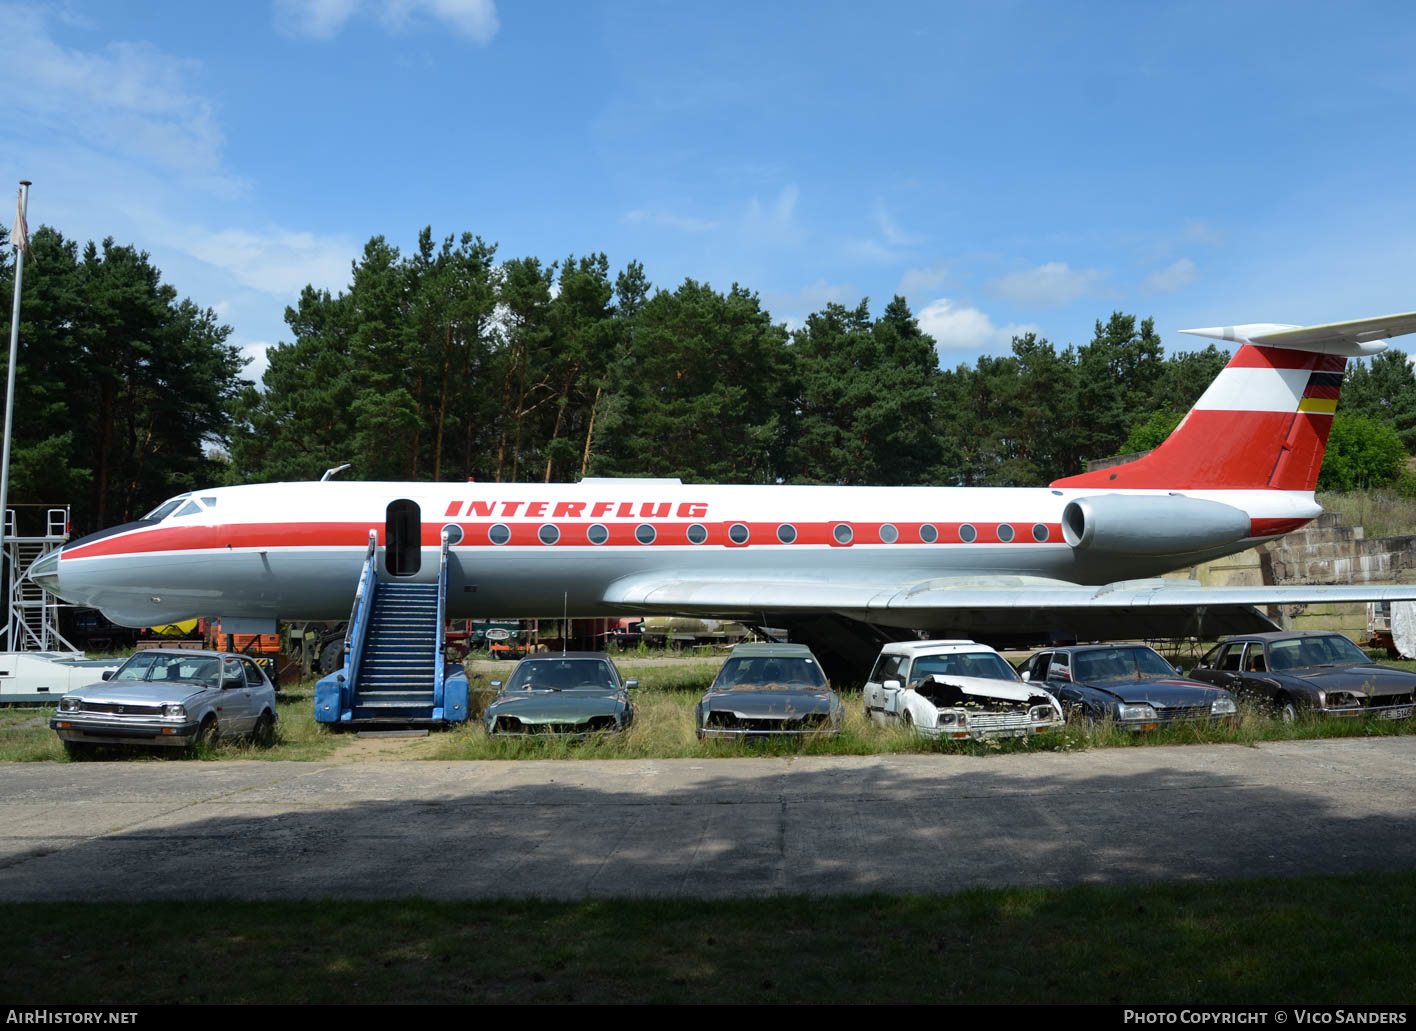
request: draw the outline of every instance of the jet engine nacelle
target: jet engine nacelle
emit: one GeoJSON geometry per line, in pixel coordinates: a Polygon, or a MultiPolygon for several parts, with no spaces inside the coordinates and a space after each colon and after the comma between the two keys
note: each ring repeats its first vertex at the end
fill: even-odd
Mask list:
{"type": "Polygon", "coordinates": [[[1090,550],[1123,555],[1162,555],[1198,552],[1231,544],[1250,535],[1250,517],[1247,512],[1223,503],[1175,495],[1161,496],[1139,496],[1111,494],[1081,498],[1067,504],[1063,510],[1062,527],[1065,540],[1075,551],[1090,550]]]}

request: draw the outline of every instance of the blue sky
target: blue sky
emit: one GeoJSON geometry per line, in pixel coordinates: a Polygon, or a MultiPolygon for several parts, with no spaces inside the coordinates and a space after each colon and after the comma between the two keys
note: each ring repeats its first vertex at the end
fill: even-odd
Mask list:
{"type": "Polygon", "coordinates": [[[145,249],[181,293],[218,311],[260,371],[263,347],[289,338],[282,313],[306,283],[339,290],[364,242],[376,233],[407,249],[425,224],[439,236],[468,230],[500,244],[500,255],[556,258],[604,249],[615,269],[637,258],[657,286],[672,288],[685,277],[754,288],[777,319],[793,324],[828,301],[883,303],[902,292],[938,343],[945,366],[1006,350],[1011,333],[1032,328],[1060,345],[1089,339],[1093,322],[1116,309],[1154,317],[1169,350],[1201,346],[1177,329],[1240,322],[1317,322],[1416,309],[1416,8],[1408,4],[730,3],[444,0],[279,0],[221,4],[93,2],[12,5],[1,2],[0,185],[34,179],[29,218],[81,239],[109,236],[145,249]]]}

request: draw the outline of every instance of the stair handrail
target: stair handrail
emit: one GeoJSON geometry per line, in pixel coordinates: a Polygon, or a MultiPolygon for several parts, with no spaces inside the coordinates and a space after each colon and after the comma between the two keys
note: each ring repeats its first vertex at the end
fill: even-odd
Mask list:
{"type": "Polygon", "coordinates": [[[345,651],[348,667],[347,684],[352,696],[353,686],[357,683],[358,667],[362,654],[367,622],[377,582],[377,530],[370,529],[365,559],[345,636],[345,651]]]}
{"type": "Polygon", "coordinates": [[[451,541],[448,528],[444,527],[441,532],[441,541],[437,593],[435,634],[433,658],[434,681],[433,679],[434,694],[433,705],[435,709],[441,709],[444,704],[445,660],[445,616],[449,553],[451,541]]]}

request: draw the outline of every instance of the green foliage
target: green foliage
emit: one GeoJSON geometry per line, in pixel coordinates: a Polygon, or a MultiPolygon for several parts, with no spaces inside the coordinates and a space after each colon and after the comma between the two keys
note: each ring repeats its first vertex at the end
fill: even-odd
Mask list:
{"type": "MultiPolygon", "coordinates": [[[[34,261],[26,263],[17,368],[11,499],[13,503],[71,503],[74,529],[81,532],[133,519],[170,495],[220,479],[221,466],[210,454],[226,444],[243,361],[236,348],[226,343],[231,328],[218,324],[215,314],[179,297],[144,253],[110,240],[80,248],[52,228],[41,227],[31,235],[34,261]]],[[[0,267],[0,293],[11,296],[13,267],[7,253],[0,267]]],[[[7,317],[0,330],[8,338],[7,317]]]]}
{"type": "Polygon", "coordinates": [[[1186,414],[1184,411],[1158,410],[1153,412],[1142,422],[1135,425],[1118,453],[1129,454],[1151,450],[1166,440],[1186,414]]]}
{"type": "Polygon", "coordinates": [[[1359,489],[1384,486],[1393,482],[1402,473],[1407,455],[1396,430],[1386,423],[1365,416],[1339,413],[1333,420],[1318,484],[1319,490],[1344,492],[1359,489]]]}
{"type": "Polygon", "coordinates": [[[1350,415],[1360,415],[1385,423],[1394,429],[1407,452],[1416,451],[1416,374],[1409,356],[1399,349],[1390,349],[1369,360],[1360,359],[1349,363],[1341,392],[1341,410],[1350,415]]]}

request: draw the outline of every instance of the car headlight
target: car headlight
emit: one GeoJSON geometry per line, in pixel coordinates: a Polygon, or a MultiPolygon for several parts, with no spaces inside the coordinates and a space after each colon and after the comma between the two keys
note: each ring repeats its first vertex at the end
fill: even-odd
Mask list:
{"type": "Polygon", "coordinates": [[[163,714],[165,718],[174,719],[182,719],[187,717],[187,711],[184,705],[180,704],[168,704],[164,705],[163,714]]]}
{"type": "Polygon", "coordinates": [[[1118,709],[1118,719],[1124,721],[1153,721],[1157,719],[1156,711],[1150,704],[1133,704],[1129,705],[1122,703],[1118,709]]]}
{"type": "Polygon", "coordinates": [[[1056,714],[1050,705],[1033,706],[1030,710],[1030,718],[1034,721],[1046,721],[1056,718],[1056,714]]]}
{"type": "Polygon", "coordinates": [[[1324,692],[1325,707],[1330,708],[1352,707],[1358,704],[1355,696],[1349,692],[1345,692],[1333,691],[1335,692],[1324,692]]]}
{"type": "Polygon", "coordinates": [[[61,699],[59,709],[64,712],[76,712],[81,710],[81,701],[78,697],[67,695],[61,699]]]}
{"type": "Polygon", "coordinates": [[[1237,713],[1237,706],[1233,698],[1226,697],[1222,697],[1216,699],[1212,704],[1211,710],[1213,716],[1228,715],[1233,715],[1237,713]]]}

